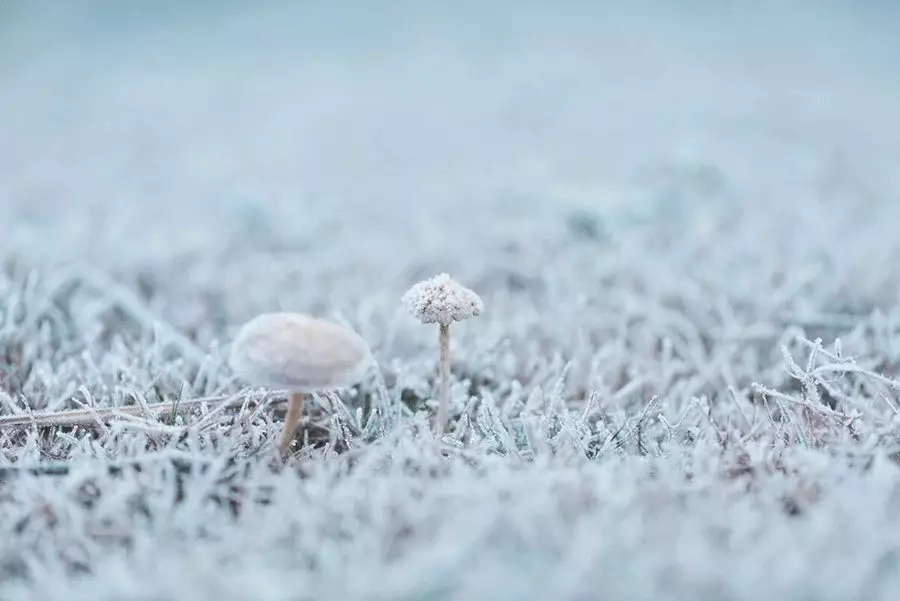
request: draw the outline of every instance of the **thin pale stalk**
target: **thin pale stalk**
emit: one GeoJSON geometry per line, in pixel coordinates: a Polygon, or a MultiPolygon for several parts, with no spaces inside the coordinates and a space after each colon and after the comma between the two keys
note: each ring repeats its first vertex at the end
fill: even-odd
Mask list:
{"type": "Polygon", "coordinates": [[[450,372],[449,333],[449,325],[441,324],[439,334],[440,360],[440,379],[439,402],[435,427],[436,431],[439,435],[444,433],[448,421],[450,372]]]}
{"type": "Polygon", "coordinates": [[[287,455],[289,450],[290,444],[293,439],[299,425],[304,405],[305,396],[303,393],[293,392],[289,397],[287,411],[285,417],[283,433],[280,448],[280,452],[283,457],[287,455]]]}

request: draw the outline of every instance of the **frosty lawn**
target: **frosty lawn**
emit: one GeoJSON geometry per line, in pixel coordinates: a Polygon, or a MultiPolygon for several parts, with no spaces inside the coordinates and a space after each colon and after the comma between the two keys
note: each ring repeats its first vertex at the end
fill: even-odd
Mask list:
{"type": "Polygon", "coordinates": [[[897,56],[892,14],[854,12],[837,4],[813,13],[775,8],[744,13],[603,12],[600,8],[489,10],[439,13],[408,7],[414,27],[396,27],[398,16],[275,8],[207,15],[176,28],[156,22],[120,33],[100,31],[96,15],[15,16],[20,27],[0,29],[0,574],[2,600],[359,600],[894,600],[900,587],[900,206],[897,56]],[[307,395],[301,437],[286,462],[278,453],[290,391],[249,388],[229,366],[230,344],[246,321],[269,311],[302,311],[358,331],[378,365],[357,386],[307,395]],[[445,271],[479,295],[483,313],[452,325],[449,370],[440,369],[438,327],[421,325],[401,300],[413,284],[445,271]],[[449,374],[447,434],[434,436],[443,373],[449,374]]]}

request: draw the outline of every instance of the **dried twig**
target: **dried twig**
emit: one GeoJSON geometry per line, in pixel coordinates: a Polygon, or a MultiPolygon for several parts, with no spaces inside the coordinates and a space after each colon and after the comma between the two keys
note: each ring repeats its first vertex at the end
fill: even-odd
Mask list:
{"type": "Polygon", "coordinates": [[[820,413],[824,415],[842,420],[852,419],[852,417],[842,413],[835,411],[824,405],[816,405],[807,401],[799,399],[772,389],[757,383],[753,383],[750,388],[757,394],[777,400],[783,401],[820,413]]]}
{"type": "MultiPolygon", "coordinates": [[[[86,426],[113,421],[126,416],[139,416],[149,409],[159,418],[171,415],[181,410],[187,411],[205,405],[217,405],[223,408],[242,405],[246,397],[239,395],[219,395],[192,399],[150,404],[119,407],[95,408],[5,416],[0,417],[0,429],[28,426],[39,427],[78,426],[86,426]]],[[[260,404],[271,396],[283,396],[284,392],[260,395],[255,401],[260,404]]]]}

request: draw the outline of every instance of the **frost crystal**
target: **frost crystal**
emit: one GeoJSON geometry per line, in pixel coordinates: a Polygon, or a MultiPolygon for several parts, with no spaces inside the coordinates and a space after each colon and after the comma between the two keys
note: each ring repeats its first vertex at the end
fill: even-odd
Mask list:
{"type": "Polygon", "coordinates": [[[484,311],[484,305],[482,299],[473,291],[453,280],[448,274],[444,273],[418,283],[411,287],[403,297],[403,302],[408,312],[424,324],[437,323],[444,325],[449,325],[454,321],[458,321],[479,315],[484,311]]]}

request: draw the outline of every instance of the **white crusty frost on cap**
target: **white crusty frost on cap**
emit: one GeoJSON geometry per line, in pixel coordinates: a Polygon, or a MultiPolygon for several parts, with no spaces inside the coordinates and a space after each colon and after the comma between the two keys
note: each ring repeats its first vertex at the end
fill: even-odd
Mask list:
{"type": "Polygon", "coordinates": [[[436,323],[448,327],[453,321],[459,321],[480,315],[484,310],[483,300],[473,291],[463,286],[454,280],[447,274],[443,273],[413,285],[403,297],[403,302],[408,312],[424,324],[436,323]]]}

